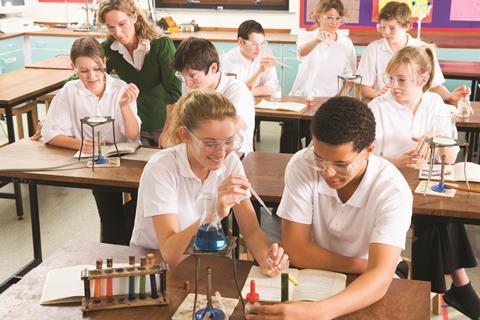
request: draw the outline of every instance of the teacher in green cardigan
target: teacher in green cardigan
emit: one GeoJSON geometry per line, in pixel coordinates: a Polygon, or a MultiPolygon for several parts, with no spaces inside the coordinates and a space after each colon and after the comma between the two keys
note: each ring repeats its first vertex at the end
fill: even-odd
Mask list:
{"type": "Polygon", "coordinates": [[[98,21],[105,26],[108,32],[107,40],[102,44],[107,60],[107,73],[115,71],[121,79],[128,83],[133,83],[139,88],[140,92],[137,99],[138,113],[142,121],[140,140],[144,146],[158,146],[159,138],[166,119],[166,105],[175,103],[181,95],[181,83],[175,75],[175,70],[170,66],[175,53],[175,46],[169,37],[160,35],[155,26],[149,22],[133,0],[104,0],[99,3],[98,21]]]}

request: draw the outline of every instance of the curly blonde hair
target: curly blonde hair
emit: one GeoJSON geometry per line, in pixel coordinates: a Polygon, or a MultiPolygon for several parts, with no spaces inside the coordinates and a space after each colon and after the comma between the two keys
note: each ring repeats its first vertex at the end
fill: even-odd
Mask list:
{"type": "MultiPolygon", "coordinates": [[[[122,11],[131,17],[135,15],[137,19],[134,26],[135,28],[135,33],[139,40],[152,40],[160,37],[161,35],[159,29],[146,18],[145,14],[136,4],[134,0],[102,0],[99,5],[98,16],[98,20],[100,24],[105,24],[105,17],[108,12],[115,10],[122,11]]],[[[114,40],[113,35],[109,34],[107,36],[107,40],[114,40]]]]}

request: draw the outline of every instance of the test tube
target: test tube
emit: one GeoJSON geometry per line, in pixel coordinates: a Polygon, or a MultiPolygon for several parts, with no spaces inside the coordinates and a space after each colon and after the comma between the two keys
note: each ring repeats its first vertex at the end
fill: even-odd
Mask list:
{"type": "MultiPolygon", "coordinates": [[[[111,277],[109,278],[107,278],[107,300],[108,302],[112,302],[113,300],[113,286],[112,282],[113,282],[111,277]]],[[[113,270],[112,271],[113,265],[113,259],[111,258],[107,258],[107,266],[108,270],[106,270],[107,273],[111,273],[113,270]]]]}
{"type": "Polygon", "coordinates": [[[288,260],[281,264],[281,302],[288,301],[289,297],[289,276],[288,274],[289,264],[288,260]]]}
{"type": "MultiPolygon", "coordinates": [[[[151,297],[155,299],[156,298],[158,298],[157,286],[156,279],[156,274],[150,274],[151,293],[151,297]]],[[[150,254],[147,254],[147,263],[151,268],[155,263],[155,258],[153,254],[152,253],[148,253],[150,254]]]]}
{"type": "MultiPolygon", "coordinates": [[[[130,276],[129,279],[129,300],[134,300],[135,298],[135,278],[134,276],[130,276]]],[[[135,256],[129,256],[129,265],[133,268],[135,264],[135,256]]]]}
{"type": "MultiPolygon", "coordinates": [[[[84,280],[84,292],[85,298],[87,302],[89,301],[91,296],[90,289],[90,281],[88,280],[84,280]]],[[[86,267],[82,272],[82,279],[84,279],[88,278],[88,270],[86,267]]]]}
{"type": "Polygon", "coordinates": [[[165,301],[166,298],[166,280],[167,282],[166,273],[166,269],[162,269],[160,273],[160,289],[162,296],[165,301]]]}
{"type": "MultiPolygon", "coordinates": [[[[146,298],[145,289],[145,275],[140,275],[140,282],[139,297],[140,299],[144,299],[146,298]]],[[[140,266],[144,268],[146,265],[146,257],[144,256],[143,255],[140,259],[140,266]]]]}
{"type": "MultiPolygon", "coordinates": [[[[102,279],[96,279],[95,281],[94,298],[94,302],[97,303],[101,302],[101,298],[100,300],[101,295],[101,291],[102,279]]],[[[101,271],[103,263],[102,259],[97,259],[96,264],[96,269],[101,271]]]]}

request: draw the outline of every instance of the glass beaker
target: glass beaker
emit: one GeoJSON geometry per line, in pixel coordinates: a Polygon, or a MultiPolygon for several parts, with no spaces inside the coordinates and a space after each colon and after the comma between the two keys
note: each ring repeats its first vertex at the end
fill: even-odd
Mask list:
{"type": "Polygon", "coordinates": [[[452,113],[444,113],[435,115],[433,125],[432,131],[433,137],[433,142],[440,145],[455,145],[457,137],[456,126],[456,115],[453,111],[452,113]]]}
{"type": "Polygon", "coordinates": [[[216,210],[217,195],[210,193],[201,193],[197,199],[198,203],[198,207],[202,212],[201,222],[196,234],[194,244],[196,250],[203,251],[219,251],[225,248],[227,244],[226,238],[219,218],[218,217],[216,210]]]}
{"type": "Polygon", "coordinates": [[[349,73],[343,73],[337,76],[338,84],[338,96],[350,96],[356,98],[360,100],[362,99],[361,92],[362,76],[357,74],[349,73]]]}

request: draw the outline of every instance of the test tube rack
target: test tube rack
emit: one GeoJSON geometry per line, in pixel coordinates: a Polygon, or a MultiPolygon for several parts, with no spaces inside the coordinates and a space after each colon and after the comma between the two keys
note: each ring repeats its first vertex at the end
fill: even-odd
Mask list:
{"type": "Polygon", "coordinates": [[[85,295],[82,301],[81,310],[85,313],[94,311],[146,306],[158,305],[163,306],[169,304],[167,289],[167,275],[168,265],[162,261],[160,264],[156,264],[144,266],[132,266],[120,268],[107,268],[91,270],[84,269],[81,273],[81,280],[84,280],[85,295]],[[130,300],[128,294],[114,295],[110,297],[103,296],[99,298],[92,297],[90,293],[90,284],[92,280],[105,280],[111,278],[117,278],[141,276],[147,276],[149,275],[158,275],[160,279],[160,285],[157,293],[158,297],[153,298],[151,293],[142,298],[137,294],[133,300],[130,300]]]}

